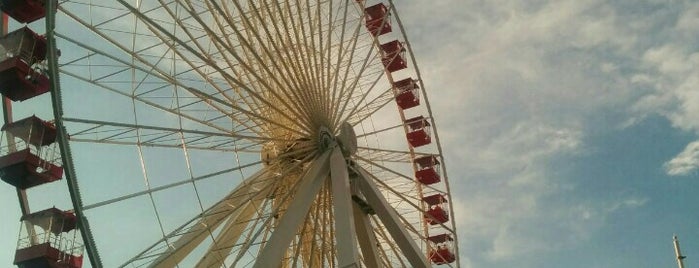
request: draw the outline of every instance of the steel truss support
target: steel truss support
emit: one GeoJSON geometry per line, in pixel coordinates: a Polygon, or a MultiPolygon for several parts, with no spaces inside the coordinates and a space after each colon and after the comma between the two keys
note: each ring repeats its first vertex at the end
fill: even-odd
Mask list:
{"type": "Polygon", "coordinates": [[[223,263],[226,258],[232,250],[234,245],[243,233],[248,221],[254,214],[256,212],[256,208],[260,207],[262,200],[253,200],[237,215],[231,215],[222,232],[218,234],[204,255],[197,264],[196,267],[208,267],[225,266],[223,263]]]}
{"type": "Polygon", "coordinates": [[[419,248],[405,228],[403,228],[402,223],[396,212],[385,199],[383,195],[375,184],[367,171],[362,168],[357,166],[356,172],[359,174],[357,179],[358,185],[360,189],[366,198],[366,200],[372,207],[404,255],[408,260],[412,267],[429,267],[429,264],[425,257],[424,253],[419,248]]]}
{"type": "Polygon", "coordinates": [[[293,199],[289,205],[287,211],[280,218],[279,222],[270,238],[258,256],[253,268],[279,267],[280,263],[284,256],[289,245],[296,234],[299,227],[305,218],[313,202],[327,177],[330,168],[329,161],[331,151],[324,152],[311,163],[308,171],[301,179],[301,184],[293,199]]]}
{"type": "Polygon", "coordinates": [[[346,161],[338,145],[333,150],[330,160],[331,178],[334,214],[335,218],[335,236],[338,250],[337,255],[338,267],[360,267],[357,249],[357,238],[356,238],[354,213],[352,211],[352,204],[350,183],[346,161]]]}
{"type": "Polygon", "coordinates": [[[353,203],[353,207],[354,221],[357,238],[362,254],[364,262],[366,267],[381,267],[379,252],[379,250],[377,246],[378,242],[374,233],[370,218],[367,214],[363,212],[357,203],[353,203]]]}
{"type": "Polygon", "coordinates": [[[205,238],[209,236],[211,231],[215,229],[228,218],[234,220],[241,217],[240,215],[245,213],[246,208],[254,206],[253,202],[258,201],[266,196],[266,192],[269,192],[270,187],[267,187],[274,181],[266,177],[269,176],[267,170],[263,169],[244,181],[224,198],[216,204],[191,220],[187,223],[166,236],[130,260],[119,267],[125,267],[140,259],[148,258],[146,256],[159,255],[150,266],[161,267],[173,267],[185,257],[201,243],[205,238]],[[170,249],[164,252],[154,254],[153,250],[173,237],[179,237],[174,242],[168,243],[170,249]]]}

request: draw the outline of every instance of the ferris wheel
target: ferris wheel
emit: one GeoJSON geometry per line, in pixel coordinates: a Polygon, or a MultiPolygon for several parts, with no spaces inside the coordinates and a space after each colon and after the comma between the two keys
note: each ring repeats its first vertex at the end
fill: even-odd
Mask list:
{"type": "MultiPolygon", "coordinates": [[[[35,82],[16,85],[27,93],[13,97],[21,101],[50,91],[53,120],[34,117],[7,124],[3,129],[34,152],[48,152],[44,147],[55,146],[40,177],[22,187],[33,187],[66,177],[74,210],[43,212],[77,226],[73,240],[81,240],[92,267],[404,267],[459,266],[457,240],[447,174],[434,120],[415,59],[394,4],[389,0],[361,0],[287,1],[264,0],[234,1],[168,0],[148,1],[26,0],[44,5],[41,17],[46,24],[19,24],[21,44],[33,43],[25,60],[32,69],[35,82]],[[50,174],[54,167],[64,172],[50,174]]],[[[30,15],[33,9],[5,5],[3,11],[15,18],[30,15]]],[[[57,228],[38,224],[56,236],[72,228],[57,228]]],[[[35,217],[23,217],[30,225],[39,222],[35,217]]],[[[70,267],[81,267],[74,254],[70,267]]],[[[35,237],[24,246],[36,246],[35,237]]]]}

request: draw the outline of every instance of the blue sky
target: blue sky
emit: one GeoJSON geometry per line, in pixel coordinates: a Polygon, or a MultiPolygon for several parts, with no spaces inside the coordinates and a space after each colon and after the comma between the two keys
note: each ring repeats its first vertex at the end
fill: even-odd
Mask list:
{"type": "Polygon", "coordinates": [[[406,4],[400,9],[429,88],[443,144],[447,144],[447,163],[454,192],[462,260],[464,267],[676,267],[671,241],[673,232],[679,235],[689,266],[698,264],[693,257],[699,245],[699,223],[697,195],[691,192],[697,187],[699,112],[699,46],[695,34],[699,28],[699,1],[437,1],[428,5],[406,4]]]}
{"type": "MultiPolygon", "coordinates": [[[[699,164],[699,40],[699,1],[596,1],[481,1],[447,0],[438,1],[396,0],[396,4],[422,72],[446,153],[458,229],[462,267],[676,267],[671,237],[679,234],[688,267],[699,265],[699,164]]],[[[13,189],[0,186],[0,204],[5,214],[0,222],[0,263],[10,263],[18,226],[18,209],[13,189]]]]}

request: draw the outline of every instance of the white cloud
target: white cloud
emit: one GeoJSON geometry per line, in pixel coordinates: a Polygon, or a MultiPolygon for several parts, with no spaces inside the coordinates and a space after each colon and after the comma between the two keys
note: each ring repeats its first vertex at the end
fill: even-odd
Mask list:
{"type": "MultiPolygon", "coordinates": [[[[552,203],[547,200],[575,191],[575,186],[556,176],[552,161],[564,156],[587,153],[584,142],[588,131],[610,126],[589,122],[588,116],[604,117],[604,111],[629,109],[629,117],[615,124],[625,127],[641,122],[646,114],[668,109],[674,97],[656,92],[657,86],[663,84],[651,54],[638,67],[645,50],[644,39],[663,16],[629,16],[605,1],[537,1],[526,3],[507,1],[441,1],[428,5],[404,5],[408,12],[399,11],[402,17],[413,16],[413,23],[406,27],[418,54],[420,66],[430,66],[423,73],[443,143],[457,146],[446,150],[451,180],[464,182],[452,186],[463,256],[480,267],[499,260],[512,260],[532,254],[549,253],[559,248],[572,246],[586,239],[605,222],[609,215],[623,208],[633,209],[644,205],[648,201],[640,197],[612,200],[592,200],[587,204],[552,203]],[[431,24],[436,17],[448,19],[449,24],[431,24]]],[[[677,68],[692,68],[673,63],[677,68]]]]}
{"type": "MultiPolygon", "coordinates": [[[[695,37],[696,31],[699,27],[696,22],[699,11],[699,3],[694,2],[683,8],[672,28],[668,29],[669,37],[659,44],[646,50],[642,58],[645,73],[634,76],[634,81],[647,85],[653,89],[651,93],[638,100],[632,107],[632,111],[643,117],[648,114],[659,114],[669,119],[674,127],[686,131],[693,132],[699,135],[699,51],[699,44],[695,37]]],[[[696,170],[699,165],[699,141],[694,141],[686,146],[682,152],[664,164],[667,174],[675,176],[687,175],[696,170]]]]}
{"type": "Polygon", "coordinates": [[[667,174],[675,176],[688,175],[696,171],[699,166],[699,141],[694,141],[686,146],[684,150],[672,159],[665,163],[664,167],[665,167],[667,174]]]}
{"type": "MultiPolygon", "coordinates": [[[[406,28],[417,53],[443,144],[448,144],[446,163],[450,170],[456,216],[462,245],[461,254],[477,266],[497,267],[497,261],[517,260],[527,256],[545,255],[583,242],[606,224],[611,215],[637,209],[652,201],[641,196],[610,193],[606,198],[594,199],[580,192],[569,178],[557,178],[566,167],[551,166],[556,160],[570,155],[595,154],[586,142],[591,132],[606,133],[639,124],[651,115],[667,117],[677,129],[699,133],[699,61],[696,17],[699,11],[699,3],[690,1],[670,5],[665,1],[562,1],[439,1],[426,5],[399,5],[401,17],[411,17],[406,28]],[[566,194],[580,194],[580,203],[566,202],[566,194]]],[[[699,163],[698,156],[693,158],[691,163],[699,163]]]]}

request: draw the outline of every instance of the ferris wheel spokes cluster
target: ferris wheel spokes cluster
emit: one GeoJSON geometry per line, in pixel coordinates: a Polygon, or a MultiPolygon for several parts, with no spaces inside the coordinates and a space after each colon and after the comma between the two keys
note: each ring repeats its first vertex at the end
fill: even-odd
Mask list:
{"type": "Polygon", "coordinates": [[[60,0],[51,2],[47,25],[52,25],[49,46],[61,48],[61,56],[47,57],[53,67],[53,82],[68,87],[54,99],[54,115],[59,125],[60,146],[76,149],[62,159],[70,175],[71,198],[81,220],[90,217],[93,228],[82,229],[94,267],[171,266],[342,267],[349,265],[375,267],[427,267],[433,264],[459,265],[453,248],[446,247],[456,240],[448,188],[442,155],[422,81],[392,1],[212,1],[60,0]],[[96,249],[109,253],[103,263],[96,249]],[[81,178],[75,178],[75,165],[81,178]]]}

